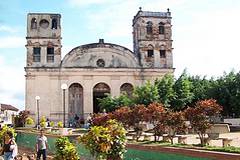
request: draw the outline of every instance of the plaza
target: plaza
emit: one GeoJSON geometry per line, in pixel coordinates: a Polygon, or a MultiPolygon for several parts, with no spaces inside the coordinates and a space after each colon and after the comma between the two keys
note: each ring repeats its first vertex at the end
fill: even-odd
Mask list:
{"type": "Polygon", "coordinates": [[[240,160],[240,75],[238,57],[238,42],[240,24],[236,19],[240,12],[238,1],[225,2],[221,1],[166,1],[160,0],[124,1],[116,0],[112,1],[78,0],[48,1],[44,0],[25,3],[16,0],[0,2],[1,14],[0,23],[0,139],[3,156],[12,155],[19,159],[36,159],[37,154],[47,153],[47,159],[60,160],[180,160],[240,160]],[[45,145],[39,145],[39,135],[45,141],[45,145]]]}

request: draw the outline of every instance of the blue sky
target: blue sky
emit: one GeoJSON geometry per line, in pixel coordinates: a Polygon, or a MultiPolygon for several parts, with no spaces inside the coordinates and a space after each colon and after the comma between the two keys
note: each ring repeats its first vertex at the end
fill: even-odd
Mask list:
{"type": "Polygon", "coordinates": [[[228,72],[234,69],[239,72],[240,65],[239,61],[240,57],[239,41],[240,33],[240,0],[139,0],[40,0],[1,0],[0,3],[0,103],[6,103],[14,105],[23,110],[25,87],[24,68],[26,60],[26,51],[25,47],[26,41],[26,15],[30,12],[59,13],[62,15],[62,57],[75,47],[84,44],[98,42],[98,38],[104,38],[106,42],[119,44],[132,50],[132,20],[141,5],[144,11],[166,11],[168,7],[172,13],[173,37],[173,50],[175,73],[176,78],[186,67],[190,74],[199,75],[215,76],[216,77],[222,75],[224,71],[228,72]]]}

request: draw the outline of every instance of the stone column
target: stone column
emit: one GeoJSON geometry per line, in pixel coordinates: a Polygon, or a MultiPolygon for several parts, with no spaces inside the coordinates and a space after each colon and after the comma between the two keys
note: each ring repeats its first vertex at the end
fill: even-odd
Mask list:
{"type": "Polygon", "coordinates": [[[86,80],[84,81],[83,92],[83,106],[84,116],[87,116],[88,114],[93,112],[93,91],[92,80],[86,80]]]}
{"type": "Polygon", "coordinates": [[[156,50],[154,50],[154,67],[159,68],[160,68],[160,51],[156,50]]]}
{"type": "Polygon", "coordinates": [[[111,87],[112,85],[111,91],[111,95],[114,96],[119,96],[120,94],[120,77],[118,76],[112,76],[111,79],[111,87]]]}

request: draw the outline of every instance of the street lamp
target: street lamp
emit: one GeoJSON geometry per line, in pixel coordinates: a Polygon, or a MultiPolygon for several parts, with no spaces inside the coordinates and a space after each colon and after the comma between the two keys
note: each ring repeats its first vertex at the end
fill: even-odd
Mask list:
{"type": "Polygon", "coordinates": [[[37,108],[37,112],[38,120],[37,129],[39,127],[40,123],[39,124],[40,119],[39,112],[39,103],[40,97],[38,96],[35,97],[37,108]]]}
{"type": "Polygon", "coordinates": [[[65,129],[65,92],[67,88],[67,83],[66,85],[65,83],[61,85],[61,89],[63,90],[63,125],[65,129]]]}

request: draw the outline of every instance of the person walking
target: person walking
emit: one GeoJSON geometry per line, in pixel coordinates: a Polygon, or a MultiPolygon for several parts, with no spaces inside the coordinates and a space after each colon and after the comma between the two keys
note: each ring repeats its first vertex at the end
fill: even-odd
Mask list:
{"type": "Polygon", "coordinates": [[[17,145],[15,141],[14,142],[13,133],[11,131],[7,131],[5,135],[4,136],[3,152],[3,154],[4,160],[14,160],[14,159],[17,155],[18,150],[17,149],[17,145]]]}
{"type": "Polygon", "coordinates": [[[47,154],[47,150],[48,146],[47,142],[47,138],[44,134],[44,132],[42,128],[40,131],[40,135],[37,137],[36,142],[36,148],[37,156],[37,160],[40,160],[42,154],[43,160],[46,160],[47,154]]]}

